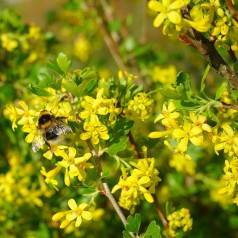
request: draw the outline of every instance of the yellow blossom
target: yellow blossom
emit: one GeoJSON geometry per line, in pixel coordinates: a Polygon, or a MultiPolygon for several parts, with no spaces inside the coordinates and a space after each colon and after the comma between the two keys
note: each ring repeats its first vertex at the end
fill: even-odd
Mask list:
{"type": "Polygon", "coordinates": [[[57,174],[58,174],[61,169],[61,166],[57,166],[57,167],[47,172],[46,173],[45,167],[42,167],[41,171],[40,171],[42,175],[43,175],[47,178],[45,178],[45,182],[48,184],[52,184],[55,189],[58,190],[57,185],[58,185],[58,181],[55,178],[57,174]]]}
{"type": "Polygon", "coordinates": [[[202,129],[200,126],[194,126],[190,123],[185,120],[184,119],[184,123],[182,129],[178,128],[174,129],[172,133],[172,136],[178,140],[177,150],[183,153],[187,151],[188,142],[191,141],[194,145],[199,146],[200,146],[203,144],[203,140],[202,129]]]}
{"type": "Polygon", "coordinates": [[[64,180],[66,185],[69,186],[70,184],[70,179],[75,178],[73,177],[77,176],[79,181],[84,181],[87,175],[85,171],[86,169],[95,167],[91,164],[86,162],[91,158],[91,153],[86,153],[84,156],[80,157],[75,157],[76,155],[76,149],[73,147],[69,147],[68,149],[68,153],[67,153],[63,150],[59,150],[55,152],[56,157],[57,156],[61,156],[63,159],[62,161],[58,162],[58,164],[66,169],[65,174],[65,178],[64,180]]]}
{"type": "Polygon", "coordinates": [[[158,121],[162,120],[162,124],[169,129],[170,128],[176,128],[178,127],[177,123],[175,119],[177,119],[180,115],[180,113],[176,112],[175,113],[176,108],[173,102],[169,102],[168,107],[166,102],[165,104],[164,102],[162,110],[162,114],[159,114],[156,118],[154,122],[156,123],[158,121]]]}
{"type": "Polygon", "coordinates": [[[236,155],[234,156],[238,156],[238,133],[235,132],[230,125],[226,124],[224,124],[220,127],[224,130],[221,133],[215,134],[214,133],[213,140],[215,144],[214,150],[215,149],[216,154],[220,154],[219,153],[220,150],[224,150],[224,153],[227,153],[230,157],[236,155]]]}
{"type": "Polygon", "coordinates": [[[177,211],[175,211],[167,216],[167,218],[169,222],[169,229],[165,231],[166,238],[167,237],[176,237],[178,228],[182,228],[183,232],[187,232],[187,231],[192,229],[192,225],[193,221],[191,217],[190,218],[190,213],[188,209],[184,208],[181,209],[177,211]]]}
{"type": "Polygon", "coordinates": [[[6,49],[6,50],[11,52],[12,51],[16,48],[18,47],[18,42],[15,38],[14,40],[14,37],[9,34],[1,34],[2,47],[6,49]]]}
{"type": "Polygon", "coordinates": [[[86,209],[89,205],[86,203],[81,203],[79,206],[74,199],[70,199],[69,201],[68,199],[68,205],[70,209],[69,211],[63,212],[59,212],[55,214],[52,218],[53,221],[58,221],[64,217],[65,217],[65,220],[63,220],[60,226],[60,228],[64,228],[74,222],[75,227],[79,227],[82,223],[83,219],[87,220],[91,220],[92,218],[92,213],[86,209]]]}
{"type": "Polygon", "coordinates": [[[146,120],[151,114],[152,110],[153,99],[152,99],[145,93],[137,93],[132,100],[129,101],[126,110],[125,108],[125,113],[126,115],[130,115],[131,114],[141,118],[142,121],[146,120]]]}
{"type": "Polygon", "coordinates": [[[154,25],[155,27],[159,27],[164,21],[166,19],[167,19],[174,24],[181,24],[182,20],[182,16],[180,10],[181,8],[186,6],[190,1],[191,0],[178,0],[174,1],[170,0],[164,0],[158,1],[154,0],[150,0],[148,3],[149,8],[154,11],[158,12],[158,14],[155,19],[154,21],[154,25]]]}
{"type": "Polygon", "coordinates": [[[237,159],[234,159],[230,161],[227,160],[225,161],[224,174],[223,178],[222,178],[225,183],[225,187],[224,187],[218,191],[220,195],[227,194],[234,200],[232,201],[238,205],[238,192],[237,188],[238,184],[238,164],[237,159]]]}
{"type": "Polygon", "coordinates": [[[95,121],[85,122],[84,124],[84,128],[85,132],[80,135],[80,137],[82,140],[86,140],[91,139],[92,144],[98,144],[100,138],[104,140],[108,140],[109,139],[108,130],[106,126],[98,120],[93,120],[95,121]]]}

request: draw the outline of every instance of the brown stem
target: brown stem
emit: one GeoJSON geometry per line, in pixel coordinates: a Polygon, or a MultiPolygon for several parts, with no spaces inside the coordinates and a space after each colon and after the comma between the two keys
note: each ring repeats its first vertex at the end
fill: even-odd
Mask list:
{"type": "Polygon", "coordinates": [[[162,210],[159,202],[156,196],[154,194],[153,196],[154,200],[158,214],[160,218],[165,229],[168,230],[169,228],[169,224],[167,219],[162,210]]]}
{"type": "Polygon", "coordinates": [[[226,3],[229,11],[231,14],[233,19],[235,19],[238,23],[238,15],[231,0],[225,0],[226,3]]]}
{"type": "Polygon", "coordinates": [[[128,135],[130,143],[132,147],[134,153],[137,159],[141,159],[142,158],[137,147],[134,139],[131,132],[129,132],[128,135]]]}
{"type": "Polygon", "coordinates": [[[231,109],[238,110],[238,105],[232,105],[223,103],[222,106],[224,108],[231,109]]]}
{"type": "Polygon", "coordinates": [[[105,42],[113,57],[116,63],[121,70],[126,70],[126,67],[124,63],[120,54],[119,47],[119,46],[111,34],[111,33],[109,30],[107,20],[105,17],[103,10],[101,6],[96,5],[95,8],[97,12],[98,16],[97,20],[100,26],[101,31],[102,30],[105,42]]]}
{"type": "Polygon", "coordinates": [[[191,38],[186,34],[181,34],[180,36],[180,40],[194,48],[200,52],[206,59],[214,69],[216,69],[218,74],[227,79],[233,88],[238,89],[238,79],[234,72],[232,71],[228,65],[221,56],[216,49],[214,45],[214,42],[211,42],[200,33],[194,30],[195,38],[191,38]]]}

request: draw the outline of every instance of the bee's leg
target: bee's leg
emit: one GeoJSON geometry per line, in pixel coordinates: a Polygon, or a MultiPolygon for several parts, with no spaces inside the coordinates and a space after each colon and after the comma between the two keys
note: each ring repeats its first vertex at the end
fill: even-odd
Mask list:
{"type": "Polygon", "coordinates": [[[45,143],[48,147],[51,151],[51,146],[46,140],[45,143]]]}

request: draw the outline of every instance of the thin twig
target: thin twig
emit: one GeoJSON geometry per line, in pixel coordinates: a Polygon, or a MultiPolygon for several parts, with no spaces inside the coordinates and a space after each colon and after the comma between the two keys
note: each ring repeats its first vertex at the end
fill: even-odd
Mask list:
{"type": "Polygon", "coordinates": [[[169,228],[169,224],[167,219],[162,210],[159,202],[156,196],[154,194],[153,196],[156,207],[158,213],[163,225],[166,230],[170,229],[169,228]]]}
{"type": "Polygon", "coordinates": [[[137,159],[141,159],[142,158],[140,154],[134,139],[132,135],[131,130],[128,134],[128,137],[134,153],[137,159]]]}
{"type": "MultiPolygon", "coordinates": [[[[101,178],[103,174],[103,171],[100,160],[100,157],[96,150],[94,148],[90,141],[87,141],[87,144],[95,160],[96,165],[99,177],[100,178],[102,182],[103,189],[104,190],[100,189],[101,194],[102,194],[107,197],[114,209],[118,215],[124,226],[127,224],[127,220],[118,204],[113,196],[107,183],[105,178],[101,178]]],[[[133,233],[131,233],[129,234],[133,237],[135,237],[133,233]]]]}

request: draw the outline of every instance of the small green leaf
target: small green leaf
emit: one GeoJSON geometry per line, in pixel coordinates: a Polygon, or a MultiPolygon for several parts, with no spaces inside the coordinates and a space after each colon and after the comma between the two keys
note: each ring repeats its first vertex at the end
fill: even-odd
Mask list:
{"type": "Polygon", "coordinates": [[[69,70],[71,65],[71,61],[69,60],[68,60],[67,56],[63,53],[62,52],[60,53],[59,54],[56,60],[58,65],[61,70],[65,73],[69,70]]]}
{"type": "Polygon", "coordinates": [[[86,90],[85,88],[86,93],[90,93],[91,92],[96,88],[98,84],[98,80],[93,79],[89,81],[86,85],[86,90]]]}
{"type": "Polygon", "coordinates": [[[201,83],[200,92],[203,92],[205,88],[205,86],[206,86],[204,82],[206,78],[211,66],[209,65],[211,64],[208,64],[202,78],[201,83]]]}
{"type": "Polygon", "coordinates": [[[78,92],[78,87],[74,81],[70,80],[66,81],[64,84],[64,88],[74,96],[77,96],[78,92]]]}
{"type": "Polygon", "coordinates": [[[161,238],[160,230],[160,226],[158,224],[157,226],[155,221],[151,221],[144,235],[144,238],[161,238]]]}
{"type": "Polygon", "coordinates": [[[135,216],[129,215],[127,219],[128,222],[125,227],[126,229],[126,231],[131,232],[133,232],[137,234],[139,233],[139,231],[141,224],[141,215],[137,213],[138,214],[133,215],[135,216]]]}
{"type": "Polygon", "coordinates": [[[223,83],[222,83],[218,89],[217,89],[215,97],[216,100],[220,98],[222,95],[227,89],[227,83],[225,82],[223,83]]]}
{"type": "Polygon", "coordinates": [[[108,151],[109,156],[113,157],[114,156],[119,152],[124,150],[125,148],[126,150],[128,139],[127,137],[122,137],[119,141],[119,142],[113,144],[109,147],[107,153],[108,151]]]}

